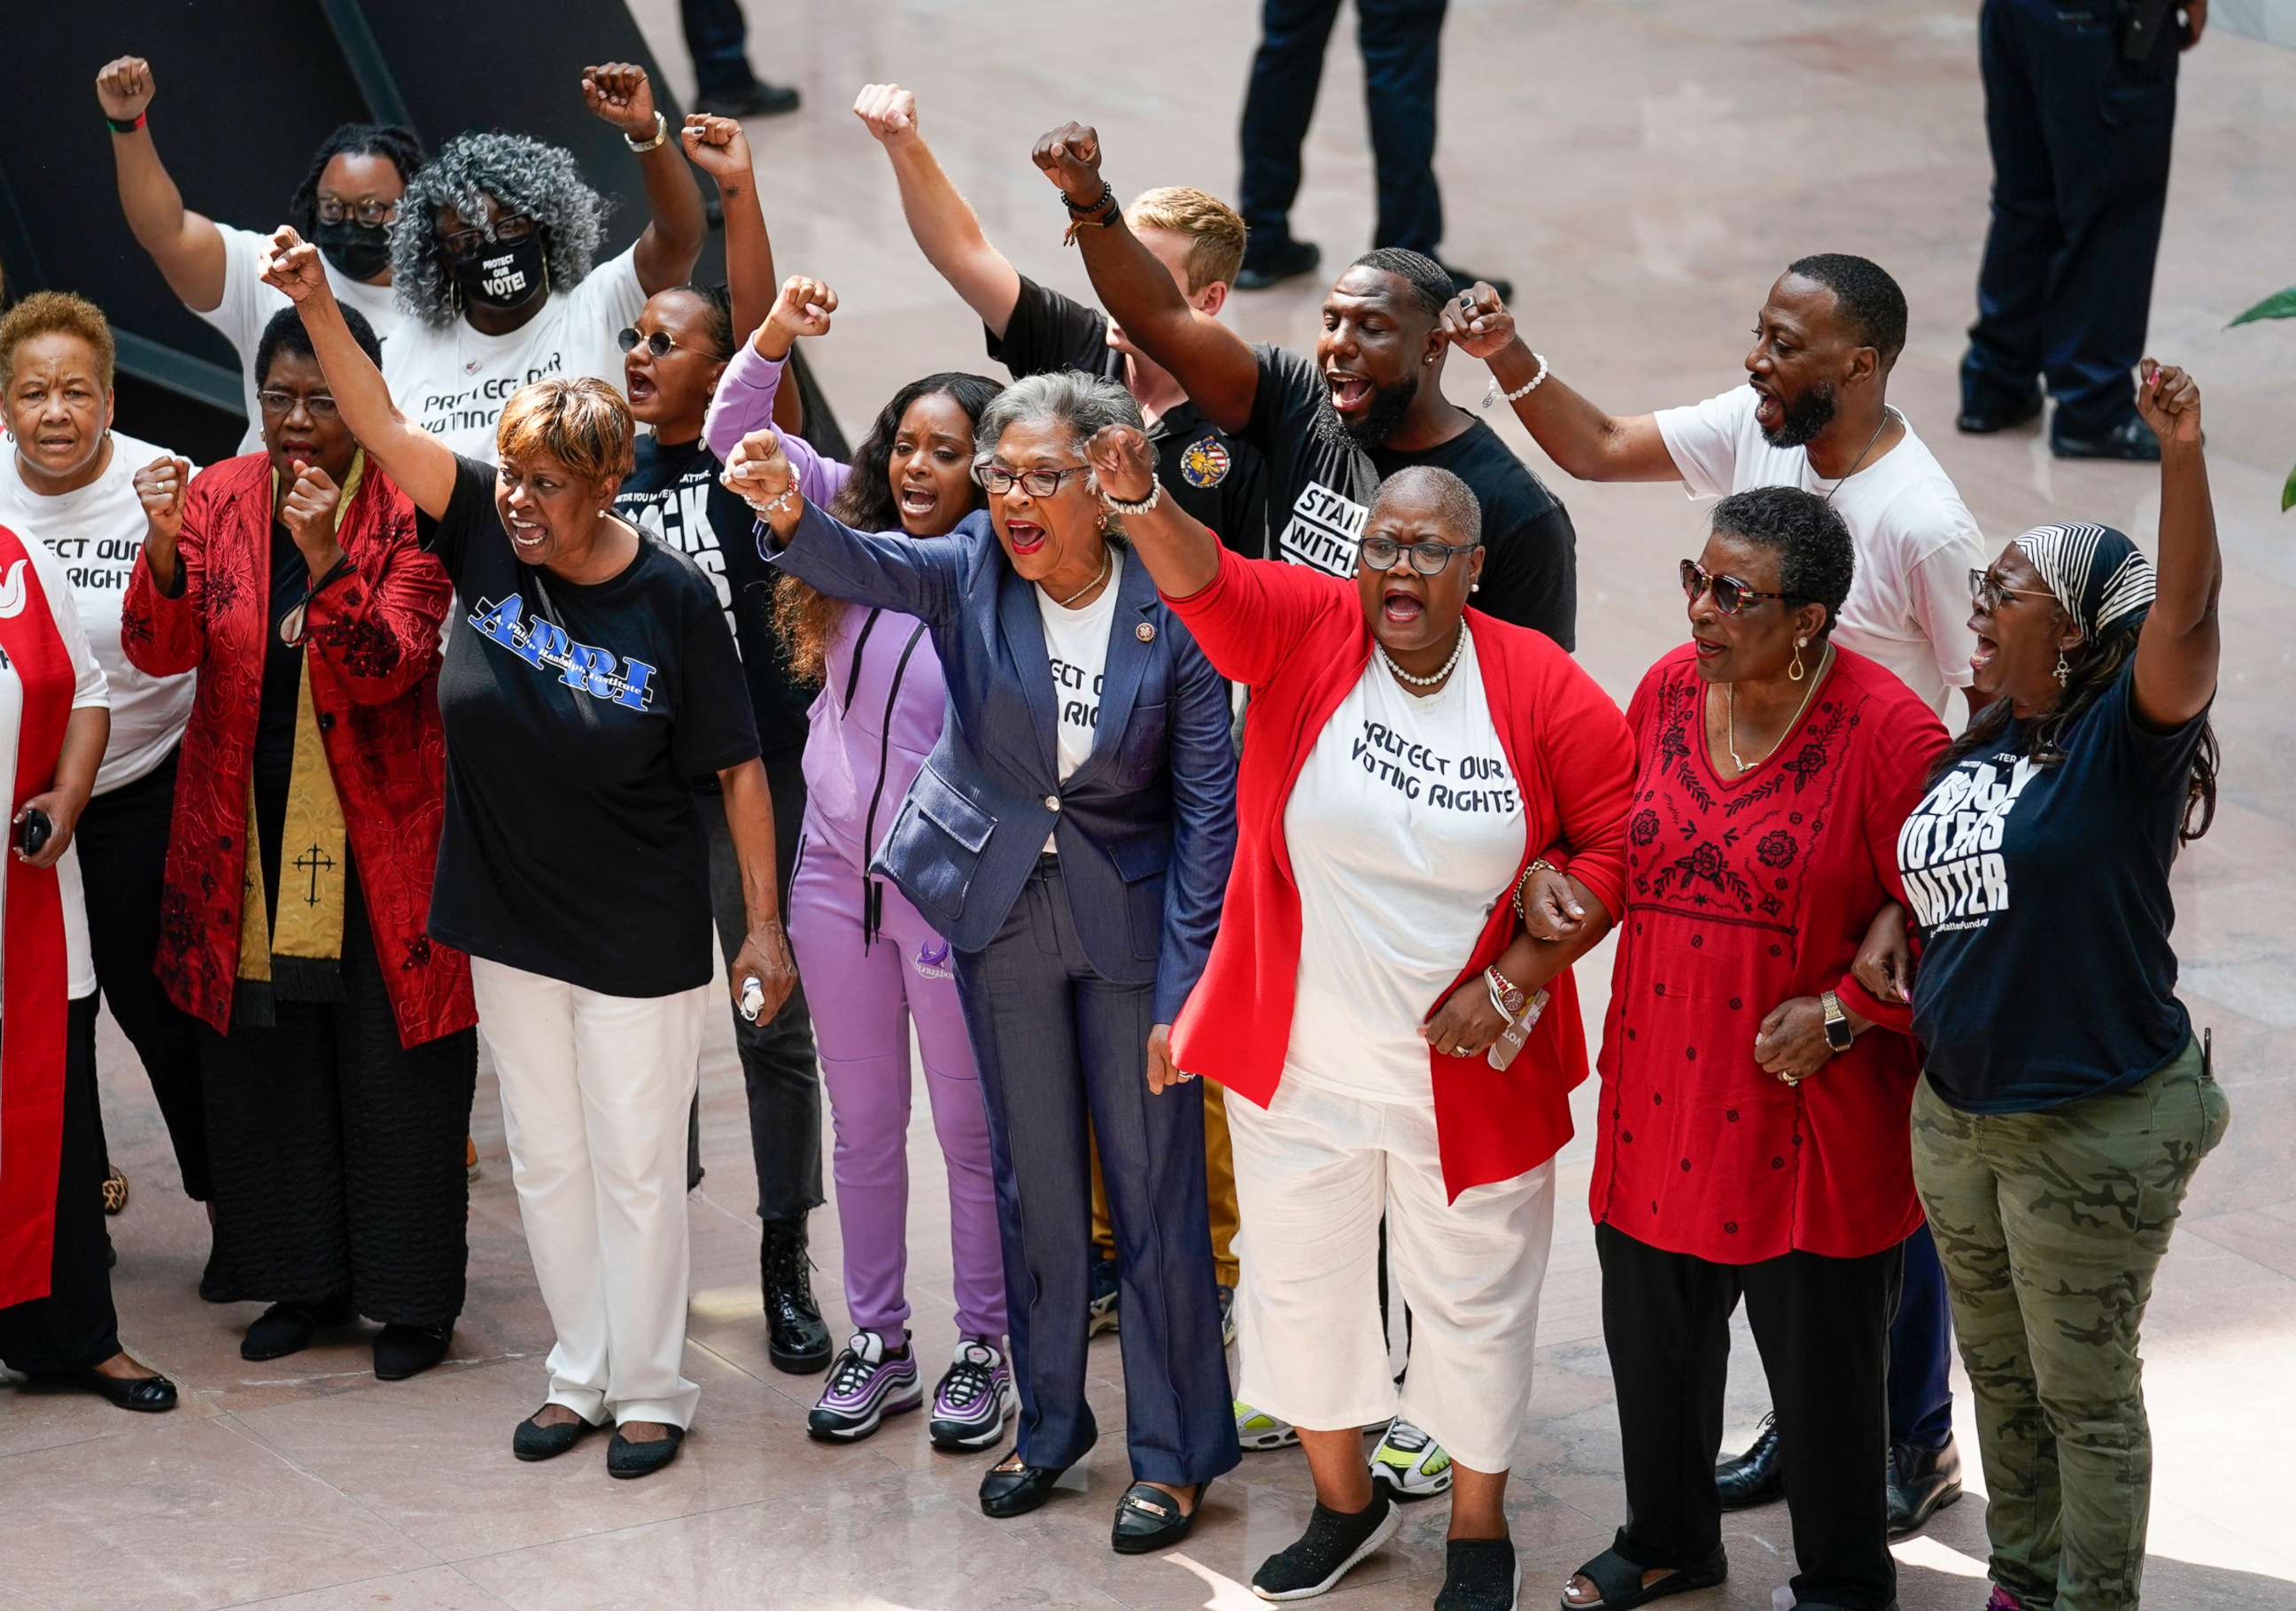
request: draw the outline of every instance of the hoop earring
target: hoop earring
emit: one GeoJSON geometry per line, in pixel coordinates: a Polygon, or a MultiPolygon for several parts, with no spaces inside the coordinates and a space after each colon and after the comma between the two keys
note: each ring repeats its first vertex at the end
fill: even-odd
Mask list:
{"type": "Polygon", "coordinates": [[[1797,638],[1794,656],[1788,673],[1790,680],[1798,683],[1803,680],[1806,675],[1806,669],[1800,651],[1808,640],[1797,638]]]}
{"type": "Polygon", "coordinates": [[[2067,684],[2071,668],[2062,650],[2057,658],[2054,671],[2054,678],[2062,687],[2067,684]]]}

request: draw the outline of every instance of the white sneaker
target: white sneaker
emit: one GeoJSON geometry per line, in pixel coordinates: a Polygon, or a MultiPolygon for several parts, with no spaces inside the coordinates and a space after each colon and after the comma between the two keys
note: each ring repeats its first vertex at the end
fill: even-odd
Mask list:
{"type": "Polygon", "coordinates": [[[1392,1422],[1368,1460],[1374,1482],[1386,1484],[1394,1498],[1402,1501],[1421,1501],[1446,1492],[1454,1483],[1451,1457],[1425,1432],[1400,1417],[1392,1422]]]}
{"type": "Polygon", "coordinates": [[[1246,1451],[1267,1452],[1295,1444],[1299,1442],[1297,1431],[1292,1424],[1238,1400],[1233,1405],[1239,1444],[1246,1451]]]}

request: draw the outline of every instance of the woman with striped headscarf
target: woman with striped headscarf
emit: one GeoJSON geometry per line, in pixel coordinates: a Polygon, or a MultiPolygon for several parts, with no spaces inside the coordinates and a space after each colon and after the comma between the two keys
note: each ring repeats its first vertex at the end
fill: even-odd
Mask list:
{"type": "Polygon", "coordinates": [[[1927,1061],[1912,1111],[1915,1172],[1947,1275],[1958,1342],[1972,1383],[1988,1495],[1993,1611],[2087,1611],[2138,1604],[2152,1464],[2137,1351],[2139,1324],[2190,1179],[2229,1120],[2206,1045],[2177,996],[2169,870],[2178,849],[2207,830],[2216,803],[2217,745],[2208,718],[2218,679],[2221,563],[2203,460],[2199,390],[2183,371],[2145,362],[2136,406],[2162,445],[2158,568],[2123,533],[2087,522],[2043,525],[2013,541],[1986,570],[1972,573],[1975,688],[1991,701],[1947,753],[1898,841],[1906,898],[1923,945],[1916,977],[1899,945],[1871,945],[1860,976],[1870,987],[1909,1000],[1927,1061]]]}

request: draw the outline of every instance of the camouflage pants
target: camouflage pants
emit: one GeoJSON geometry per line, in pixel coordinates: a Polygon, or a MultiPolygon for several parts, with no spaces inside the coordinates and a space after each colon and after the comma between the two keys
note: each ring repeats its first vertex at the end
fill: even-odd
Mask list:
{"type": "Polygon", "coordinates": [[[2137,1348],[2140,1323],[2192,1174],[2227,1129],[2228,1106],[2194,1043],[2177,1059],[2136,1085],[2042,1112],[1976,1116],[1948,1107],[1923,1079],[1916,1088],[1911,1124],[1915,1173],[1948,1279],[1957,1343],[1970,1378],[1988,1496],[1989,1576],[2030,1611],[2119,1611],[2139,1605],[2152,1460],[2137,1348]]]}

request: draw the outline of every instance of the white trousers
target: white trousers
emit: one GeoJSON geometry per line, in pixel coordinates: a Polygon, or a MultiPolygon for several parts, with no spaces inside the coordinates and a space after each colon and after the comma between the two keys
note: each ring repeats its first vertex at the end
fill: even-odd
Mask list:
{"type": "Polygon", "coordinates": [[[480,1032],[496,1068],[514,1183],[541,1293],[555,1329],[547,1402],[563,1405],[590,1423],[642,1421],[688,1426],[700,1389],[682,1374],[691,1272],[686,1195],[686,1123],[711,986],[653,999],[607,995],[492,961],[471,959],[480,1032]]]}
{"type": "Polygon", "coordinates": [[[1529,1403],[1538,1303],[1551,1244],[1554,1162],[1513,1178],[1473,1188],[1447,1203],[1431,1107],[1362,1100],[1286,1078],[1267,1108],[1232,1097],[1228,1105],[1241,1228],[1235,1245],[1242,1268],[1237,1303],[1242,1400],[1309,1430],[1355,1429],[1399,1414],[1429,1432],[1458,1464],[1485,1474],[1506,1471],[1529,1403]],[[1378,1300],[1379,1224],[1385,1214],[1395,1289],[1412,1313],[1411,1363],[1399,1395],[1392,1382],[1378,1300]]]}

